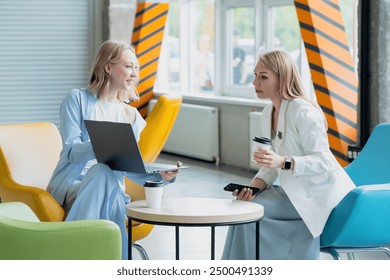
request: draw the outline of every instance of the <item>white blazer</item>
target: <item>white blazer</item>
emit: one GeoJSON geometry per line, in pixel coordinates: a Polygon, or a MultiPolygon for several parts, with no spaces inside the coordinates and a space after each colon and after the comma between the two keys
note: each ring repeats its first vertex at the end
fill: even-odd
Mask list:
{"type": "MultiPolygon", "coordinates": [[[[314,238],[320,235],[332,210],[355,185],[334,157],[329,148],[328,140],[325,128],[323,114],[311,104],[302,98],[296,98],[290,101],[283,99],[279,113],[278,130],[273,149],[278,155],[291,157],[294,161],[294,171],[261,167],[255,177],[263,179],[269,186],[279,177],[281,186],[309,229],[314,238]]],[[[272,104],[270,104],[262,112],[261,126],[262,136],[271,138],[272,104]]]]}

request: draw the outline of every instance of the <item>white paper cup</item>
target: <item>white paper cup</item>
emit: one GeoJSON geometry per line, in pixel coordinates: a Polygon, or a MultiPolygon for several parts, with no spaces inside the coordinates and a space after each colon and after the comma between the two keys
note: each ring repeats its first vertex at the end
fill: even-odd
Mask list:
{"type": "Polygon", "coordinates": [[[163,187],[164,185],[162,181],[146,181],[144,185],[145,195],[146,197],[147,207],[152,208],[157,208],[155,209],[161,208],[161,204],[163,191],[163,187]]]}
{"type": "Polygon", "coordinates": [[[257,163],[253,160],[254,152],[258,152],[259,148],[271,149],[271,140],[267,138],[263,137],[254,137],[254,139],[252,139],[252,159],[251,157],[252,162],[257,163]]]}

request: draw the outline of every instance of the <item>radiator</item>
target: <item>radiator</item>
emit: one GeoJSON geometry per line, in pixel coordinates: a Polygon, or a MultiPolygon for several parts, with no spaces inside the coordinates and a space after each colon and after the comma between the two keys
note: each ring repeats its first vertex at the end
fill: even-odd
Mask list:
{"type": "Polygon", "coordinates": [[[252,153],[252,139],[256,136],[261,136],[260,133],[261,133],[260,129],[261,123],[260,121],[261,117],[261,112],[260,112],[254,111],[256,112],[250,112],[249,115],[249,142],[250,140],[249,147],[249,161],[250,169],[254,170],[258,170],[259,168],[260,167],[251,161],[252,153]]]}
{"type": "MultiPolygon", "coordinates": [[[[177,154],[203,160],[216,162],[216,164],[219,164],[219,131],[218,108],[213,107],[189,104],[183,103],[178,114],[176,121],[173,128],[162,151],[177,154]]],[[[149,102],[149,110],[151,110],[156,103],[156,99],[149,102]]]]}

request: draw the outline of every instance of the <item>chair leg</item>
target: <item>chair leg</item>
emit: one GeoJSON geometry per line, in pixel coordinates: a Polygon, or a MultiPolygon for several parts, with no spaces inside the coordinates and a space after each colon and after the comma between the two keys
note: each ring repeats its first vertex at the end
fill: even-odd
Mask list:
{"type": "Polygon", "coordinates": [[[341,260],[341,257],[337,250],[333,248],[327,247],[325,248],[321,248],[321,252],[324,253],[328,254],[332,256],[334,260],[341,260]]]}
{"type": "Polygon", "coordinates": [[[355,256],[353,252],[348,252],[347,255],[348,260],[355,260],[355,256]]]}
{"type": "Polygon", "coordinates": [[[387,247],[382,247],[382,251],[390,260],[390,249],[387,247]]]}
{"type": "MultiPolygon", "coordinates": [[[[346,249],[347,251],[349,250],[351,251],[347,253],[349,259],[350,254],[353,255],[355,251],[356,252],[380,252],[384,253],[390,260],[390,249],[386,247],[375,247],[371,248],[360,248],[350,249],[346,249]],[[351,252],[352,251],[354,252],[351,252]]],[[[352,259],[354,260],[355,258],[353,257],[352,259]]]]}
{"type": "Polygon", "coordinates": [[[390,249],[386,247],[382,247],[362,248],[339,248],[325,247],[320,249],[322,253],[330,254],[333,258],[335,260],[339,260],[343,259],[340,256],[339,252],[344,253],[348,254],[347,255],[348,260],[355,260],[355,256],[354,253],[375,252],[380,252],[384,253],[390,260],[390,249]]]}
{"type": "Polygon", "coordinates": [[[141,256],[142,259],[145,260],[149,260],[149,258],[146,251],[141,245],[137,243],[133,243],[132,245],[134,249],[135,248],[138,251],[141,256]]]}

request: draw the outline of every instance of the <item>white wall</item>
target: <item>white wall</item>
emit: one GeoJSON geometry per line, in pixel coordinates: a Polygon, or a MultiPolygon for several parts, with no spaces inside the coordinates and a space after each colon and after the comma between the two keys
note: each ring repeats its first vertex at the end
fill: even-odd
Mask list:
{"type": "MultiPolygon", "coordinates": [[[[249,156],[250,149],[249,130],[249,112],[254,111],[262,111],[266,103],[261,101],[255,102],[251,106],[249,101],[241,104],[232,102],[224,102],[220,100],[196,100],[184,96],[184,102],[194,104],[217,107],[219,108],[220,132],[220,163],[245,169],[250,169],[249,156]]],[[[193,120],[195,122],[188,126],[200,125],[193,120]]]]}

